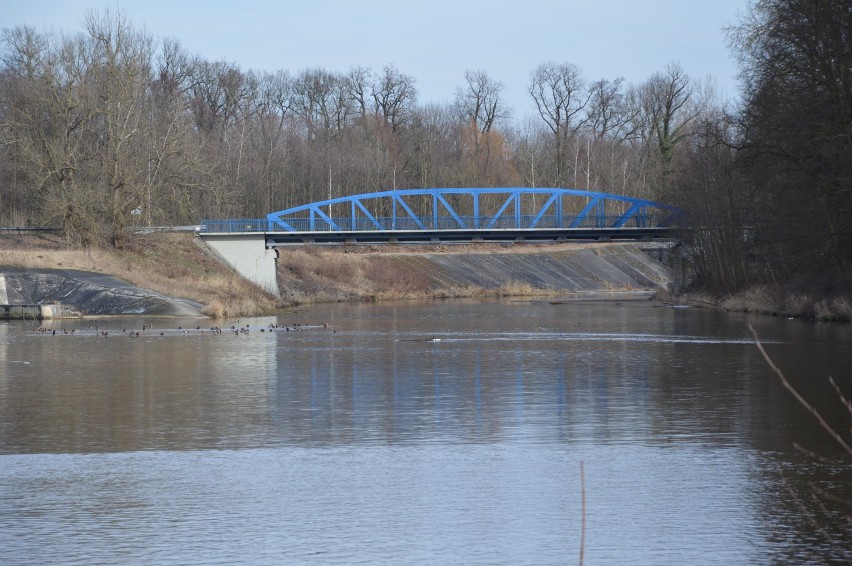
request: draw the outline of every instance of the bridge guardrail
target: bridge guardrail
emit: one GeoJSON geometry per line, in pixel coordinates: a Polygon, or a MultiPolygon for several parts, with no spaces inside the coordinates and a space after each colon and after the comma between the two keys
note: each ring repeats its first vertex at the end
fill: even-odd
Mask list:
{"type": "MultiPolygon", "coordinates": [[[[369,219],[334,218],[330,222],[324,219],[287,219],[294,232],[326,232],[339,231],[348,232],[377,231],[382,232],[405,231],[456,230],[460,229],[458,221],[455,217],[439,217],[437,224],[430,218],[420,219],[419,223],[413,219],[402,217],[374,217],[376,221],[369,219]]],[[[534,227],[529,228],[535,218],[533,215],[521,215],[519,227],[515,218],[500,218],[480,217],[478,225],[483,229],[489,222],[493,223],[487,230],[518,230],[588,229],[611,228],[619,219],[620,215],[592,216],[583,217],[575,216],[564,216],[560,219],[554,215],[539,216],[534,227]]],[[[200,232],[214,233],[276,232],[284,230],[274,225],[266,218],[254,218],[252,219],[204,219],[195,229],[200,232]]],[[[619,228],[648,228],[657,226],[656,218],[652,215],[633,217],[619,228]]],[[[474,217],[462,216],[461,219],[469,226],[477,225],[474,217]]]]}

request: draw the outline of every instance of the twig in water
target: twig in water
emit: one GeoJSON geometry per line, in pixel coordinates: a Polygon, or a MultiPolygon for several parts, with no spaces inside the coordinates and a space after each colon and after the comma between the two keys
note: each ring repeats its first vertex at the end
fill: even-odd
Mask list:
{"type": "Polygon", "coordinates": [[[584,548],[586,524],[586,499],[584,473],[584,464],[583,460],[580,460],[581,497],[581,505],[582,509],[581,513],[582,517],[581,526],[581,539],[580,544],[579,565],[582,566],[584,559],[584,548]]]}
{"type": "Polygon", "coordinates": [[[849,413],[850,417],[850,432],[852,432],[852,402],[844,396],[841,390],[832,377],[829,377],[829,382],[832,386],[838,395],[841,402],[847,409],[849,413]]]}
{"type": "Polygon", "coordinates": [[[852,448],[846,442],[824,419],[817,409],[808,403],[789,382],[765,351],[753,326],[749,323],[749,328],[754,336],[756,345],[771,369],[777,374],[785,388],[789,390],[801,405],[812,414],[813,414],[825,431],[829,433],[835,440],[847,453],[852,454],[852,448]]]}

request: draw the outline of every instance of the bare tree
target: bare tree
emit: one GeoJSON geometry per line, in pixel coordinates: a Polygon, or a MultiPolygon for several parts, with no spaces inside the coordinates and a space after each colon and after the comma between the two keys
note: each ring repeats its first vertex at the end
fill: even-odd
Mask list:
{"type": "Polygon", "coordinates": [[[629,121],[629,117],[625,103],[623,87],[624,83],[624,78],[618,78],[612,81],[604,79],[595,82],[590,85],[590,95],[588,113],[588,128],[591,133],[593,141],[597,142],[610,137],[617,140],[625,135],[624,128],[629,121]]]}
{"type": "Polygon", "coordinates": [[[102,17],[91,11],[86,18],[85,25],[92,54],[93,91],[97,97],[95,102],[96,120],[92,121],[93,130],[99,134],[101,150],[95,153],[100,171],[93,171],[91,193],[96,194],[105,191],[98,203],[104,208],[105,217],[110,219],[112,245],[123,248],[126,226],[132,209],[137,206],[142,196],[148,169],[147,139],[143,136],[147,119],[146,102],[150,82],[153,51],[151,38],[133,28],[124,15],[107,11],[102,17]]]}
{"type": "Polygon", "coordinates": [[[756,267],[749,257],[761,248],[761,243],[752,240],[749,222],[753,218],[755,201],[753,187],[735,164],[736,132],[730,127],[732,119],[722,108],[705,113],[693,123],[690,143],[682,145],[677,165],[672,174],[674,188],[669,201],[688,211],[693,229],[683,235],[685,243],[684,248],[689,252],[691,265],[703,288],[719,296],[736,292],[755,280],[756,267]]]}
{"type": "Polygon", "coordinates": [[[631,90],[629,97],[630,110],[632,119],[631,130],[633,137],[641,142],[653,178],[654,191],[667,191],[676,147],[686,138],[691,135],[693,122],[701,113],[703,108],[702,101],[697,98],[695,85],[679,64],[671,63],[666,68],[664,72],[656,73],[638,87],[631,90]]]}
{"type": "Polygon", "coordinates": [[[96,115],[91,103],[97,98],[91,91],[88,76],[91,60],[91,53],[82,37],[58,39],[52,36],[37,34],[33,28],[20,27],[4,31],[4,70],[3,75],[4,131],[13,154],[28,172],[29,181],[42,206],[41,220],[46,224],[59,223],[69,241],[86,244],[96,243],[98,239],[96,217],[86,201],[87,195],[82,183],[82,173],[88,153],[85,148],[90,139],[87,128],[96,115]]]}
{"type": "Polygon", "coordinates": [[[546,139],[548,132],[539,122],[534,122],[532,118],[527,117],[520,128],[514,128],[509,131],[509,137],[513,158],[517,164],[516,168],[519,172],[524,186],[535,187],[544,186],[543,160],[547,150],[548,141],[546,139]]]}
{"type": "Polygon", "coordinates": [[[285,143],[286,123],[291,113],[292,81],[288,73],[281,71],[274,73],[265,73],[259,77],[259,99],[257,103],[257,124],[259,139],[256,149],[262,162],[262,170],[256,183],[265,210],[273,210],[276,190],[280,189],[285,177],[282,167],[288,149],[285,143]]]}
{"type": "Polygon", "coordinates": [[[464,171],[464,186],[491,186],[499,183],[506,177],[505,170],[510,162],[501,158],[505,148],[505,138],[494,129],[495,123],[509,116],[509,111],[505,108],[501,94],[503,87],[502,83],[492,80],[485,71],[465,71],[465,87],[457,89],[455,98],[454,109],[461,124],[459,131],[461,136],[460,148],[462,161],[460,170],[464,171]]]}
{"type": "Polygon", "coordinates": [[[556,184],[562,183],[568,168],[568,150],[570,141],[574,138],[589,119],[583,112],[591,97],[577,66],[569,63],[559,65],[549,62],[541,65],[532,73],[530,85],[528,90],[536,105],[538,112],[553,135],[554,143],[553,151],[554,173],[552,181],[556,184]]]}
{"type": "Polygon", "coordinates": [[[191,107],[198,129],[208,132],[217,132],[220,137],[225,135],[230,125],[240,112],[241,107],[250,94],[250,86],[246,81],[246,76],[239,68],[225,61],[212,62],[200,61],[194,68],[194,75],[191,81],[191,107]]]}
{"type": "Polygon", "coordinates": [[[658,73],[652,76],[646,84],[648,97],[645,99],[646,107],[654,132],[661,156],[669,163],[676,144],[691,133],[689,128],[693,119],[701,113],[697,107],[688,105],[694,94],[694,85],[679,64],[669,64],[664,73],[658,73]]]}
{"type": "Polygon", "coordinates": [[[852,150],[852,0],[756,0],[751,3],[740,24],[730,30],[731,42],[739,59],[744,93],[742,120],[747,132],[740,163],[749,171],[755,184],[761,188],[763,216],[759,219],[762,237],[772,240],[785,253],[774,262],[777,269],[788,274],[798,272],[811,274],[818,269],[827,273],[850,272],[852,265],[852,150]]]}
{"type": "Polygon", "coordinates": [[[415,81],[413,77],[400,73],[392,64],[383,68],[383,73],[374,80],[371,90],[371,95],[374,102],[375,111],[394,132],[398,130],[409,116],[416,99],[415,81]]]}
{"type": "Polygon", "coordinates": [[[371,105],[370,97],[372,79],[370,69],[359,66],[354,68],[346,75],[344,80],[349,99],[351,100],[356,112],[362,119],[367,116],[371,105]]]}
{"type": "Polygon", "coordinates": [[[505,106],[501,95],[503,88],[503,84],[490,78],[484,70],[465,71],[465,86],[457,89],[455,99],[455,107],[462,120],[472,125],[480,132],[484,134],[490,131],[498,120],[508,118],[511,114],[505,106]]]}
{"type": "Polygon", "coordinates": [[[184,223],[195,222],[199,213],[193,194],[208,187],[199,183],[201,172],[207,170],[187,103],[192,86],[197,58],[189,55],[177,41],[164,39],[154,63],[149,97],[146,102],[145,115],[144,147],[148,153],[144,198],[137,203],[145,223],[184,223]]]}
{"type": "Polygon", "coordinates": [[[467,71],[453,105],[417,105],[415,80],[389,64],[376,74],[361,66],[342,74],[313,68],[293,74],[244,71],[225,61],[211,62],[190,55],[173,39],[156,44],[119,15],[90,16],[81,35],[58,38],[22,28],[5,32],[0,57],[0,182],[11,180],[0,188],[4,216],[25,210],[41,223],[61,223],[72,242],[121,244],[130,209],[143,208],[144,217],[132,216],[134,222],[194,222],[205,216],[255,215],[276,208],[383,187],[423,186],[580,185],[636,193],[645,182],[656,185],[665,158],[672,170],[680,166],[673,157],[692,129],[701,98],[680,68],[673,66],[636,88],[627,88],[621,79],[597,81],[587,86],[576,65],[545,63],[531,73],[529,91],[538,109],[537,121],[521,133],[503,120],[512,114],[503,99],[503,85],[482,71],[467,71]]]}
{"type": "Polygon", "coordinates": [[[292,108],[296,114],[302,121],[310,138],[315,139],[319,136],[326,138],[335,136],[335,132],[345,129],[351,116],[351,99],[348,94],[348,83],[339,75],[320,69],[310,69],[302,72],[293,80],[292,97],[292,108]]]}

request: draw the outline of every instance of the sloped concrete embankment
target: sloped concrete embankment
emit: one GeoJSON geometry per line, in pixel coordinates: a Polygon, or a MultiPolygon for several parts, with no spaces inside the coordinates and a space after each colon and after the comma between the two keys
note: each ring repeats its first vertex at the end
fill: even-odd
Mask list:
{"type": "Polygon", "coordinates": [[[7,303],[13,305],[37,305],[59,303],[84,315],[143,315],[201,317],[201,304],[188,300],[171,298],[155,292],[135,287],[115,277],[92,272],[69,270],[4,270],[5,285],[3,291],[7,303]]]}
{"type": "Polygon", "coordinates": [[[673,278],[669,269],[649,255],[638,244],[600,244],[580,248],[549,250],[545,248],[527,253],[408,254],[393,255],[391,259],[402,269],[415,271],[431,279],[433,288],[475,287],[485,289],[495,289],[526,285],[533,289],[580,294],[669,290],[673,278]]]}

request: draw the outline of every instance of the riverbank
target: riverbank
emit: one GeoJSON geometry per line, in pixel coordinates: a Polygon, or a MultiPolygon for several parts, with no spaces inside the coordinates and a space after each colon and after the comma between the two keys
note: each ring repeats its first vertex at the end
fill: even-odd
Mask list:
{"type": "Polygon", "coordinates": [[[661,300],[703,308],[790,318],[801,318],[827,322],[852,322],[852,290],[852,281],[846,289],[839,288],[827,290],[819,286],[803,286],[794,282],[784,286],[756,285],[727,296],[717,297],[701,292],[692,292],[677,296],[662,294],[658,295],[661,300]]]}
{"type": "MultiPolygon", "coordinates": [[[[284,247],[277,265],[281,297],[273,296],[240,277],[205,249],[191,234],[159,233],[132,236],[125,250],[72,249],[55,235],[9,234],[0,235],[0,272],[40,272],[47,275],[70,271],[86,272],[108,298],[116,289],[121,294],[140,292],[142,306],[133,307],[149,314],[184,315],[191,311],[214,318],[272,314],[296,305],[319,302],[405,300],[410,299],[527,296],[562,300],[648,298],[653,295],[663,301],[705,308],[828,321],[852,321],[852,281],[833,280],[828,286],[805,281],[793,282],[784,287],[757,286],[727,297],[714,297],[696,291],[672,296],[670,271],[643,252],[639,244],[500,244],[396,246],[284,247]],[[103,275],[114,277],[118,281],[106,281],[103,275]]],[[[100,314],[110,307],[107,299],[98,307],[81,309],[100,314]]]]}
{"type": "MultiPolygon", "coordinates": [[[[125,250],[71,249],[53,235],[5,235],[0,243],[0,268],[17,273],[71,271],[110,276],[151,293],[197,303],[199,312],[214,318],[270,314],[299,304],[338,301],[372,301],[441,298],[519,296],[554,297],[567,301],[573,298],[634,296],[646,298],[671,284],[669,271],[642,251],[638,244],[483,244],[469,245],[290,247],[282,249],[278,265],[280,297],[276,297],[247,282],[222,263],[190,234],[159,233],[132,236],[125,250]]],[[[100,286],[108,291],[121,283],[99,281],[100,286]]]]}

